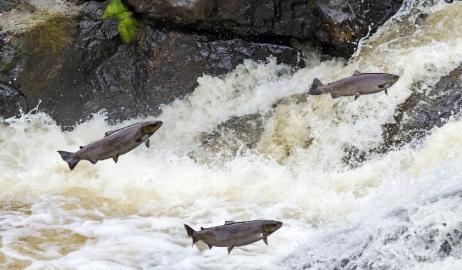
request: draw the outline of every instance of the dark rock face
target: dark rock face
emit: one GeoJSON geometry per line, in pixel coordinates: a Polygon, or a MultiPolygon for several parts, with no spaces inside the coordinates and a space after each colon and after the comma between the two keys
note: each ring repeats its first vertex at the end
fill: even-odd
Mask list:
{"type": "Polygon", "coordinates": [[[330,0],[286,0],[234,0],[230,1],[212,0],[175,1],[161,0],[124,0],[136,12],[154,23],[163,23],[176,24],[182,26],[186,25],[193,29],[212,32],[213,33],[225,31],[243,36],[266,36],[276,40],[283,36],[296,38],[302,40],[310,40],[320,45],[330,54],[347,57],[352,54],[358,41],[370,31],[373,32],[390,17],[396,13],[402,4],[402,0],[358,0],[352,1],[330,0]]]}
{"type": "Polygon", "coordinates": [[[2,0],[0,3],[0,12],[4,11],[8,11],[15,8],[19,5],[19,0],[2,0]]]}
{"type": "MultiPolygon", "coordinates": [[[[121,120],[141,115],[158,114],[160,104],[166,104],[193,91],[197,84],[197,77],[204,74],[219,75],[229,72],[246,59],[263,60],[270,56],[276,57],[279,63],[284,63],[296,67],[304,66],[298,50],[285,46],[247,42],[240,39],[214,40],[207,36],[163,29],[163,28],[141,27],[137,41],[129,45],[120,43],[115,22],[101,20],[105,4],[91,1],[84,4],[80,15],[76,18],[56,16],[21,36],[13,36],[3,39],[4,45],[0,52],[0,61],[2,68],[0,75],[0,82],[20,91],[22,98],[26,98],[29,106],[34,107],[41,100],[39,109],[48,113],[60,124],[66,127],[74,125],[76,121],[85,120],[92,114],[104,109],[111,120],[121,120]]],[[[9,109],[1,116],[6,117],[14,115],[14,110],[9,109]]],[[[14,108],[10,103],[15,101],[8,99],[7,108],[14,108]]]]}
{"type": "Polygon", "coordinates": [[[441,78],[437,84],[427,94],[419,93],[414,93],[401,105],[397,109],[395,115],[395,123],[388,124],[384,128],[384,138],[386,146],[398,146],[423,137],[433,128],[443,126],[451,117],[460,113],[462,108],[462,64],[446,76],[441,78]]]}
{"type": "Polygon", "coordinates": [[[18,91],[4,84],[0,84],[0,104],[3,104],[0,107],[0,115],[10,115],[15,114],[23,108],[26,110],[28,109],[27,101],[24,95],[18,91]]]}
{"type": "Polygon", "coordinates": [[[381,25],[398,11],[402,3],[402,0],[390,1],[371,1],[367,0],[353,1],[331,0],[316,0],[312,5],[312,15],[314,16],[313,31],[314,35],[313,39],[325,46],[327,51],[331,53],[338,51],[343,52],[345,56],[352,54],[356,48],[357,44],[362,37],[366,36],[369,32],[373,33],[381,25]]]}

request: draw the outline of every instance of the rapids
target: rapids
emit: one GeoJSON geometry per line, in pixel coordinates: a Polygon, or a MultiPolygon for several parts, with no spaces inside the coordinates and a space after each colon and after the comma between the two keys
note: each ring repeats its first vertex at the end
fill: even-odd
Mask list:
{"type": "MultiPolygon", "coordinates": [[[[111,127],[105,120],[104,111],[69,131],[62,131],[48,115],[40,112],[25,114],[21,117],[1,120],[0,128],[0,269],[302,269],[310,266],[314,269],[378,269],[462,269],[462,171],[462,121],[456,118],[421,141],[370,159],[354,167],[347,166],[343,161],[345,147],[350,146],[366,151],[382,144],[382,125],[391,121],[396,107],[414,91],[424,91],[462,62],[462,2],[454,2],[405,0],[402,9],[373,35],[362,41],[356,54],[347,62],[337,59],[321,61],[318,54],[307,54],[307,67],[296,72],[270,59],[264,63],[247,61],[225,76],[219,77],[203,76],[198,79],[199,85],[192,95],[162,107],[162,115],[155,118],[164,121],[163,127],[151,137],[151,148],[140,147],[120,158],[117,164],[109,160],[93,165],[83,160],[72,173],[55,151],[59,150],[74,151],[110,130],[145,119],[133,119],[111,127]],[[284,227],[269,237],[269,247],[262,242],[234,249],[230,257],[224,248],[209,249],[203,244],[192,247],[182,224],[188,224],[195,228],[222,224],[226,220],[246,220],[251,219],[272,219],[284,221],[284,227]],[[329,96],[311,96],[299,102],[287,97],[305,92],[315,77],[323,81],[332,81],[352,74],[354,70],[400,74],[401,78],[388,92],[362,97],[355,101],[351,98],[333,99],[329,96]],[[228,119],[257,113],[264,116],[261,138],[254,149],[242,148],[231,157],[223,158],[220,151],[212,151],[202,145],[200,137],[228,119]]],[[[230,138],[223,138],[238,144],[245,144],[230,138]]]]}

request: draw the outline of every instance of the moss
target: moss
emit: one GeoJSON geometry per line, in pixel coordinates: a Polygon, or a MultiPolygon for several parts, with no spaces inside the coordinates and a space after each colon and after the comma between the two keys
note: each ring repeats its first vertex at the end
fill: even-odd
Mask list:
{"type": "Polygon", "coordinates": [[[103,17],[105,19],[113,19],[118,21],[118,29],[121,39],[126,43],[130,43],[135,39],[137,32],[138,24],[136,20],[132,18],[133,13],[127,9],[124,5],[121,0],[111,0],[107,6],[104,12],[103,17]]]}

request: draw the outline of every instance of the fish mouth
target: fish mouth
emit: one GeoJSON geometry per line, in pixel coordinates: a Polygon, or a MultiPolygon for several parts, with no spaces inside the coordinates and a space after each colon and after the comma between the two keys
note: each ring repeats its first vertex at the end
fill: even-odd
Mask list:
{"type": "Polygon", "coordinates": [[[276,224],[275,230],[274,231],[278,230],[279,229],[282,227],[283,223],[278,221],[276,224]]]}
{"type": "Polygon", "coordinates": [[[265,225],[264,224],[263,230],[265,233],[270,234],[274,233],[276,231],[282,227],[283,223],[279,221],[271,221],[271,222],[265,225]]]}
{"type": "Polygon", "coordinates": [[[391,75],[387,77],[385,81],[386,81],[382,86],[381,88],[388,88],[395,84],[399,79],[400,77],[399,75],[389,74],[391,75]]]}
{"type": "Polygon", "coordinates": [[[153,134],[162,126],[163,122],[161,121],[151,121],[147,123],[146,124],[143,128],[143,133],[146,134],[153,134]]]}

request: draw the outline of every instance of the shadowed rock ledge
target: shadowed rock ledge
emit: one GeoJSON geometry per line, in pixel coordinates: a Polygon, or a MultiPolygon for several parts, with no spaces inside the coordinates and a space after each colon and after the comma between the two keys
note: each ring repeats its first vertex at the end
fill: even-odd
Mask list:
{"type": "MultiPolygon", "coordinates": [[[[246,59],[264,61],[271,56],[276,58],[278,62],[291,66],[295,69],[305,66],[299,49],[291,47],[291,40],[309,41],[321,46],[331,55],[348,57],[353,51],[359,39],[373,31],[399,9],[402,0],[335,1],[291,1],[247,0],[219,1],[206,0],[184,1],[154,1],[128,0],[124,1],[135,13],[135,17],[141,24],[134,43],[124,44],[120,40],[116,22],[101,19],[108,1],[63,1],[59,12],[34,6],[33,3],[9,0],[0,6],[2,14],[15,18],[16,14],[29,13],[42,19],[24,30],[0,29],[0,82],[2,86],[0,96],[3,105],[0,109],[2,118],[17,115],[21,107],[25,112],[40,103],[39,109],[48,113],[63,127],[72,127],[76,122],[87,119],[94,113],[105,109],[110,120],[122,120],[142,115],[155,115],[159,113],[159,107],[192,92],[197,85],[197,78],[204,74],[221,75],[229,72],[246,59]],[[66,7],[73,12],[65,12],[66,7]]],[[[51,1],[51,5],[58,3],[51,1]]]]}

